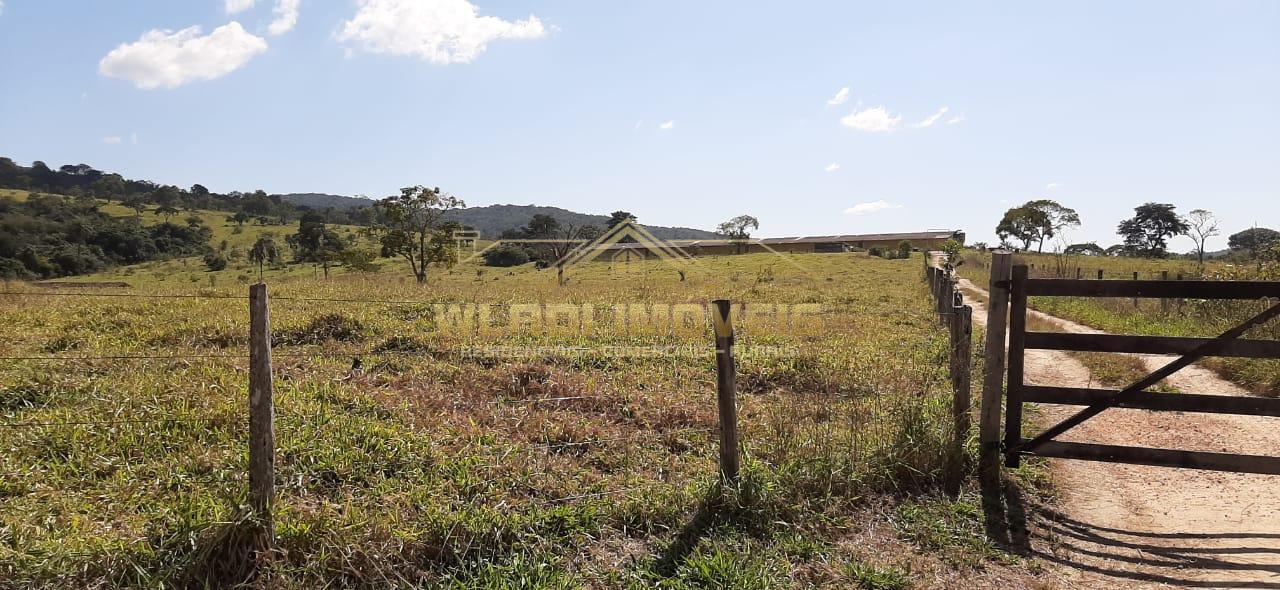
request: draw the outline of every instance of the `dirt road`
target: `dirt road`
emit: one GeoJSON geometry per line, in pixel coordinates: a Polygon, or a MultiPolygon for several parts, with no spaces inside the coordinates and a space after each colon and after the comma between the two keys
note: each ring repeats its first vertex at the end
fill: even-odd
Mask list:
{"type": "MultiPolygon", "coordinates": [[[[1054,459],[1052,469],[1061,500],[1055,510],[1039,510],[1033,522],[1033,551],[1054,565],[1049,582],[1059,588],[1280,588],[1280,477],[1054,459]]],[[[1280,454],[1280,418],[1110,409],[1065,434],[1061,440],[1252,454],[1280,454]]],[[[1066,352],[1028,350],[1025,377],[1030,384],[1094,387],[1088,369],[1066,352]]],[[[1239,395],[1249,394],[1204,368],[1189,367],[1167,380],[1182,392],[1239,395]]],[[[1036,412],[1036,421],[1048,426],[1081,408],[1041,405],[1036,412]]],[[[987,293],[962,279],[961,286],[974,309],[974,324],[986,324],[985,307],[971,295],[987,293]]],[[[1091,328],[1031,311],[1066,332],[1098,332],[1091,328]]],[[[1150,354],[1142,359],[1152,371],[1173,359],[1150,354]]]]}

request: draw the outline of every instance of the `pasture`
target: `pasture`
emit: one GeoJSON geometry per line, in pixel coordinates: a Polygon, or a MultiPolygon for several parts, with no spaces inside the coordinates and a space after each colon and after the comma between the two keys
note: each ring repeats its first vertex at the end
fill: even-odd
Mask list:
{"type": "MultiPolygon", "coordinates": [[[[531,266],[495,270],[466,261],[417,286],[402,266],[387,260],[377,274],[336,270],[328,281],[298,269],[268,277],[275,348],[277,551],[253,569],[244,537],[246,489],[247,288],[242,280],[191,280],[174,271],[118,291],[52,291],[15,283],[0,298],[0,474],[0,579],[18,586],[198,584],[254,580],[284,587],[351,586],[772,588],[791,586],[905,588],[914,580],[1029,579],[1027,567],[987,544],[972,490],[951,501],[938,493],[952,438],[946,340],[920,281],[921,259],[886,261],[860,254],[754,255],[701,258],[682,277],[664,262],[592,263],[572,269],[566,286],[531,266]],[[721,297],[747,306],[737,310],[739,401],[745,468],[738,486],[723,487],[716,468],[715,350],[702,304],[721,297]]],[[[128,267],[93,279],[138,276],[149,271],[128,267]]]]}

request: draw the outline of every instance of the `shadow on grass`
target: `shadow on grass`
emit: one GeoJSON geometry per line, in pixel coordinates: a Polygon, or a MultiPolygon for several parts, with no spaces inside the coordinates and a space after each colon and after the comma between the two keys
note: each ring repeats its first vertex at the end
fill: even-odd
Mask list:
{"type": "Polygon", "coordinates": [[[984,523],[988,539],[1006,551],[1019,555],[1028,555],[1032,553],[1025,496],[1018,481],[1005,477],[996,478],[980,477],[982,504],[985,517],[984,523]]]}
{"type": "Polygon", "coordinates": [[[731,502],[726,499],[726,488],[723,481],[717,481],[707,492],[699,503],[693,517],[680,530],[673,541],[663,550],[653,567],[654,573],[664,577],[674,576],[679,567],[709,533],[730,523],[734,512],[731,502]]]}

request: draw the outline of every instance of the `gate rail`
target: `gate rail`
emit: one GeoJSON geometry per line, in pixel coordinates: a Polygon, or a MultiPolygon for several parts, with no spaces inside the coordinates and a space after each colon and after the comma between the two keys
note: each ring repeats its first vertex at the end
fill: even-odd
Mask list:
{"type": "Polygon", "coordinates": [[[1280,316],[1280,303],[1215,338],[1035,332],[1026,330],[1027,301],[1030,296],[1195,299],[1280,299],[1280,282],[1242,281],[1168,281],[1130,280],[1029,279],[1027,265],[1014,266],[1006,281],[992,274],[992,297],[1007,296],[1010,305],[1004,451],[1006,465],[1016,467],[1024,455],[1251,473],[1280,474],[1280,457],[1057,441],[1052,439],[1109,408],[1120,408],[1280,417],[1280,399],[1201,394],[1175,394],[1147,391],[1160,380],[1206,356],[1280,359],[1280,341],[1241,339],[1246,330],[1280,316]],[[1114,353],[1174,354],[1180,357],[1123,390],[1026,385],[1024,380],[1026,349],[1114,353]],[[1028,402],[1088,406],[1076,414],[1029,440],[1022,437],[1022,406],[1028,402]]]}

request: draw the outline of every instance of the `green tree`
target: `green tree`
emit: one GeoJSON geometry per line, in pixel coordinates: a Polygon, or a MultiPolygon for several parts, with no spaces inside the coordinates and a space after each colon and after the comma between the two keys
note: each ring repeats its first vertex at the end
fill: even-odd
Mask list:
{"type": "Polygon", "coordinates": [[[1070,255],[1105,256],[1107,251],[1094,242],[1073,244],[1066,247],[1063,253],[1070,255]]]}
{"type": "Polygon", "coordinates": [[[264,234],[257,239],[249,253],[249,260],[258,267],[259,279],[261,282],[263,275],[263,266],[269,264],[275,264],[280,258],[280,252],[271,234],[264,234]]]}
{"type": "Polygon", "coordinates": [[[231,218],[238,226],[242,226],[243,224],[251,219],[251,216],[247,212],[243,211],[237,211],[231,218]]]}
{"type": "Polygon", "coordinates": [[[325,278],[329,277],[330,264],[337,259],[345,247],[345,243],[337,233],[327,228],[324,216],[317,213],[308,212],[301,217],[298,232],[287,237],[286,241],[294,251],[295,261],[319,264],[323,267],[325,278]]]}
{"type": "Polygon", "coordinates": [[[593,239],[600,234],[600,229],[591,225],[577,225],[570,223],[562,223],[550,215],[535,214],[526,225],[515,232],[515,237],[541,241],[525,250],[531,250],[536,258],[545,265],[561,259],[585,241],[593,239]]]}
{"type": "Polygon", "coordinates": [[[138,196],[134,196],[128,198],[123,202],[124,206],[128,207],[134,210],[137,217],[140,218],[142,213],[147,210],[147,202],[142,198],[138,196]]]}
{"type": "Polygon", "coordinates": [[[610,219],[606,222],[606,231],[625,221],[630,220],[634,222],[637,218],[629,212],[620,210],[611,213],[610,219]]]}
{"type": "Polygon", "coordinates": [[[483,256],[486,266],[501,267],[509,267],[522,265],[528,263],[530,259],[527,251],[516,244],[507,243],[499,245],[484,252],[483,256]]]}
{"type": "Polygon", "coordinates": [[[155,213],[162,216],[167,220],[171,219],[172,217],[180,212],[178,209],[167,203],[156,208],[155,213]]]}
{"type": "Polygon", "coordinates": [[[212,252],[204,256],[204,262],[210,271],[219,271],[224,270],[227,266],[228,262],[226,258],[222,253],[216,252],[212,252]]]}
{"type": "Polygon", "coordinates": [[[742,253],[745,249],[747,243],[750,238],[750,232],[759,227],[759,222],[757,218],[749,215],[740,215],[722,223],[717,226],[717,233],[728,238],[733,242],[738,253],[742,253]]]}
{"type": "Polygon", "coordinates": [[[378,201],[375,205],[383,221],[381,225],[382,256],[400,256],[407,260],[418,283],[427,282],[428,268],[431,264],[450,266],[456,261],[456,246],[451,233],[460,225],[443,220],[448,211],[467,206],[461,199],[441,192],[439,188],[429,188],[420,185],[401,189],[401,194],[378,201]]]}
{"type": "Polygon", "coordinates": [[[1280,243],[1280,232],[1271,229],[1254,227],[1228,236],[1228,245],[1231,250],[1239,252],[1247,252],[1250,257],[1257,257],[1263,252],[1269,249],[1272,244],[1280,243]]]}
{"type": "Polygon", "coordinates": [[[1175,211],[1176,207],[1171,204],[1147,203],[1136,208],[1134,217],[1121,222],[1118,227],[1118,233],[1125,238],[1125,245],[1139,256],[1161,258],[1167,256],[1167,240],[1172,237],[1186,233],[1190,227],[1175,211]]]}
{"type": "Polygon", "coordinates": [[[1080,225],[1080,218],[1076,211],[1049,199],[1030,201],[1007,211],[996,228],[997,235],[1004,241],[1013,238],[1023,242],[1023,250],[1029,250],[1032,243],[1038,243],[1038,251],[1043,251],[1044,240],[1054,237],[1066,228],[1080,225]]]}

